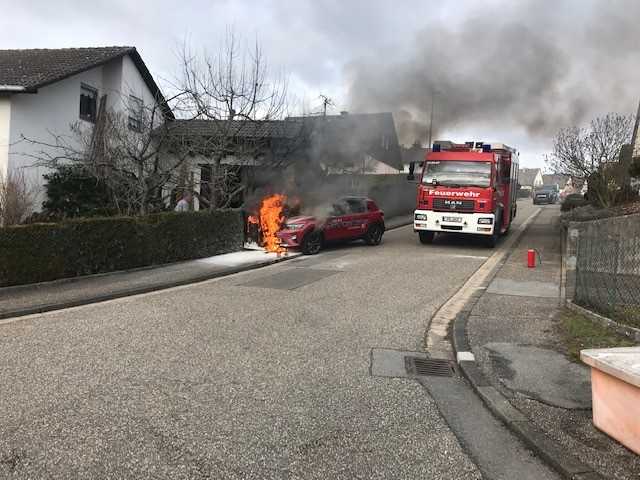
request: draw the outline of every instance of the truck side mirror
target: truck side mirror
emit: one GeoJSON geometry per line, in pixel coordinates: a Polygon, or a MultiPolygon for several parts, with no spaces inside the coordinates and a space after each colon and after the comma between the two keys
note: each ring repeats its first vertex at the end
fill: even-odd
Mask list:
{"type": "Polygon", "coordinates": [[[414,181],[415,179],[414,170],[415,172],[415,162],[410,162],[409,165],[409,172],[407,176],[407,180],[410,181],[414,181]]]}

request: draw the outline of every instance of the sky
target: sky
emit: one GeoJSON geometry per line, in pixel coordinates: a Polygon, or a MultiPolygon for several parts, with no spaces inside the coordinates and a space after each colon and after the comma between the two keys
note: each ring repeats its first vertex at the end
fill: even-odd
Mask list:
{"type": "Polygon", "coordinates": [[[432,101],[434,108],[434,139],[498,141],[520,149],[522,165],[544,167],[543,155],[551,150],[553,134],[561,127],[587,124],[591,118],[611,111],[634,114],[640,97],[640,36],[637,32],[640,15],[640,0],[405,0],[401,1],[365,0],[181,0],[96,1],[0,0],[0,48],[49,48],[118,45],[136,46],[159,84],[166,89],[179,78],[179,53],[184,45],[197,52],[218,52],[230,28],[247,44],[258,41],[273,73],[286,74],[296,109],[307,112],[321,111],[321,94],[332,98],[329,113],[393,111],[402,143],[426,142],[432,101]]]}

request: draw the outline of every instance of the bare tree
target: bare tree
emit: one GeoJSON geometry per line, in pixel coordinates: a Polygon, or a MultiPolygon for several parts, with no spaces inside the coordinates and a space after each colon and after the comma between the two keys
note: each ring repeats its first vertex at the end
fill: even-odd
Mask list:
{"type": "Polygon", "coordinates": [[[588,128],[574,127],[564,128],[557,133],[554,139],[554,152],[546,158],[547,164],[553,172],[569,176],[573,178],[588,181],[589,191],[595,195],[595,200],[601,205],[607,207],[614,203],[620,189],[624,187],[621,183],[617,164],[622,147],[630,142],[633,129],[633,117],[614,113],[610,113],[603,117],[594,118],[588,128]]]}
{"type": "Polygon", "coordinates": [[[32,211],[35,200],[35,189],[30,186],[25,177],[24,172],[13,170],[8,173],[5,178],[0,173],[0,226],[8,226],[22,223],[32,211]]]}
{"type": "Polygon", "coordinates": [[[201,200],[211,208],[225,207],[248,186],[241,178],[243,167],[252,166],[263,167],[279,167],[290,158],[302,143],[303,122],[296,121],[273,122],[287,116],[287,82],[283,77],[270,75],[262,50],[257,42],[249,49],[242,46],[234,32],[230,30],[227,34],[224,46],[217,55],[192,55],[185,46],[181,55],[182,76],[178,88],[183,94],[177,108],[196,118],[207,120],[207,133],[200,137],[197,152],[208,159],[207,178],[203,179],[202,186],[209,191],[203,193],[201,200]]]}
{"type": "Polygon", "coordinates": [[[29,154],[36,160],[36,164],[50,168],[56,168],[61,165],[78,167],[83,172],[102,182],[108,187],[114,206],[121,215],[144,214],[155,209],[166,200],[163,196],[163,187],[170,185],[186,186],[188,180],[187,169],[190,147],[183,137],[174,134],[171,122],[165,119],[162,105],[159,101],[149,105],[137,104],[123,112],[106,109],[106,95],[101,98],[95,125],[88,127],[78,122],[70,126],[70,132],[63,135],[51,132],[51,141],[27,138],[22,139],[40,148],[35,154],[29,154]]]}

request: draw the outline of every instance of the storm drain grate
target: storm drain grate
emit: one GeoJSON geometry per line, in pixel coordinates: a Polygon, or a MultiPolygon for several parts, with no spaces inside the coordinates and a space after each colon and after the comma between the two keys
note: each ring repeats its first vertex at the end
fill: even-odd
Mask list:
{"type": "Polygon", "coordinates": [[[405,368],[408,374],[414,376],[435,376],[452,377],[455,373],[452,361],[441,359],[435,359],[406,356],[404,358],[405,364],[405,368]]]}

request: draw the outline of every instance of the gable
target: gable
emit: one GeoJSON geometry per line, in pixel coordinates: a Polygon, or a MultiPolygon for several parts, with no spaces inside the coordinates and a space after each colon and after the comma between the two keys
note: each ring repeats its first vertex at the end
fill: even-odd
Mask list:
{"type": "Polygon", "coordinates": [[[159,88],[135,47],[122,46],[112,47],[48,49],[0,50],[0,92],[4,91],[14,93],[26,92],[33,93],[44,87],[87,71],[107,64],[117,59],[130,58],[150,92],[160,106],[165,117],[173,120],[174,116],[159,88]]]}

